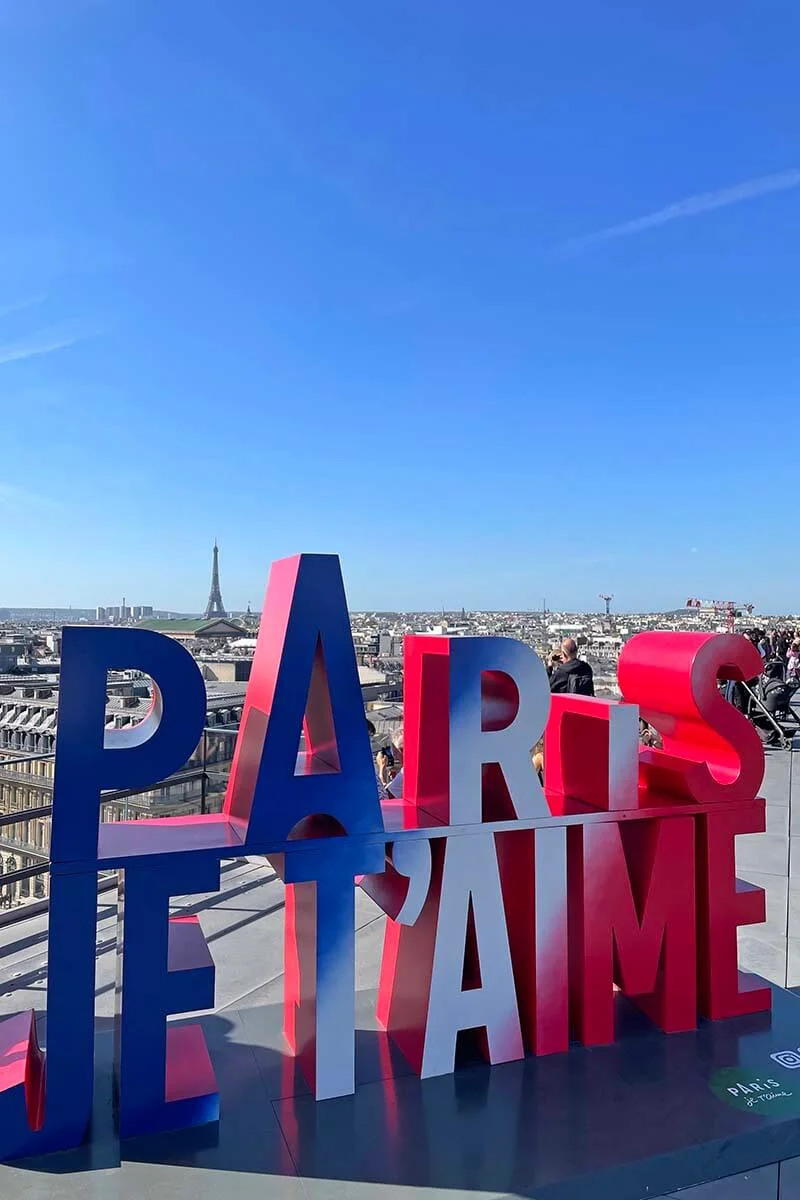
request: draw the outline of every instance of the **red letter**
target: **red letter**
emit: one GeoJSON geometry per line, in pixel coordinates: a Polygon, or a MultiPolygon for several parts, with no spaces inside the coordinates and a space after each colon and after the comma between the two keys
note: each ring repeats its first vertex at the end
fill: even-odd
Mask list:
{"type": "Polygon", "coordinates": [[[644,784],[654,792],[669,793],[702,803],[754,799],[764,775],[764,753],[760,738],[750,722],[721,696],[717,680],[750,680],[761,673],[761,658],[750,642],[741,635],[649,632],[633,637],[624,647],[618,665],[618,682],[625,701],[640,705],[641,715],[662,734],[663,750],[650,749],[639,752],[644,784]]]}
{"type": "Polygon", "coordinates": [[[634,705],[596,698],[566,694],[554,694],[551,699],[551,708],[544,739],[545,783],[548,790],[598,809],[616,810],[637,808],[638,804],[638,763],[639,741],[638,708],[634,705]]]}
{"type": "Polygon", "coordinates": [[[735,834],[765,832],[765,808],[762,800],[758,806],[698,815],[698,896],[699,1008],[702,1015],[710,1020],[769,1010],[771,1005],[771,989],[761,986],[756,977],[738,972],[737,925],[762,923],[765,919],[765,895],[763,890],[735,879],[735,834]]]}
{"type": "Polygon", "coordinates": [[[384,952],[389,956],[385,972],[382,968],[379,1013],[386,1019],[388,1032],[413,1067],[425,1078],[453,1072],[457,1034],[462,1029],[482,1030],[481,1047],[490,1063],[506,1062],[524,1057],[495,842],[491,833],[438,839],[433,848],[433,871],[428,897],[416,925],[400,927],[399,937],[391,932],[395,925],[389,918],[384,952]]]}
{"type": "Polygon", "coordinates": [[[627,822],[625,828],[615,823],[589,824],[569,830],[570,925],[575,934],[571,952],[571,980],[578,1035],[586,1046],[614,1041],[614,982],[667,1034],[696,1028],[696,948],[694,894],[694,830],[691,816],[627,822]]]}
{"type": "Polygon", "coordinates": [[[568,980],[567,835],[565,826],[552,825],[532,830],[513,830],[496,835],[506,917],[523,1034],[528,1048],[537,1055],[567,1051],[569,1043],[568,980]]]}

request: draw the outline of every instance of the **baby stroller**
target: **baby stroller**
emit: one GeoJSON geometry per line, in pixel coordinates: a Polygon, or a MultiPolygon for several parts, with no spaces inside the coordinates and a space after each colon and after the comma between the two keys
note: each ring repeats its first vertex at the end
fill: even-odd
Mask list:
{"type": "Polygon", "coordinates": [[[785,666],[779,658],[766,662],[761,680],[748,683],[728,683],[726,690],[726,698],[743,710],[755,726],[765,745],[790,748],[794,734],[800,729],[800,719],[792,706],[792,701],[798,685],[785,682],[785,666]]]}

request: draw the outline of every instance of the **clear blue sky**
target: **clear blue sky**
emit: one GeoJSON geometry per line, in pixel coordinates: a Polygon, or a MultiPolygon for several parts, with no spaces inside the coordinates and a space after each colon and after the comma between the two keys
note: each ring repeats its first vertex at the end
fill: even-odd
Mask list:
{"type": "Polygon", "coordinates": [[[677,606],[690,594],[800,611],[797,535],[800,338],[800,6],[752,0],[548,4],[511,0],[0,0],[0,448],[0,605],[139,602],[194,611],[206,601],[212,539],[220,541],[223,595],[230,608],[260,603],[270,560],[299,550],[340,552],[352,607],[457,607],[598,606],[597,592],[612,591],[620,608],[677,606]]]}

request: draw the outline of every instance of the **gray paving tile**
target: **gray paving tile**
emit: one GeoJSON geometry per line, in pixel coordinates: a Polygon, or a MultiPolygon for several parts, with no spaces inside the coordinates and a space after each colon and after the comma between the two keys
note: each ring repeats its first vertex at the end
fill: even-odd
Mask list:
{"type": "Polygon", "coordinates": [[[786,987],[795,987],[800,986],[800,938],[796,937],[791,937],[788,942],[788,979],[786,987]]]}
{"type": "Polygon", "coordinates": [[[736,838],[736,857],[737,871],[745,872],[749,870],[786,877],[788,873],[789,861],[789,839],[782,835],[765,833],[743,835],[736,838]]]}
{"type": "Polygon", "coordinates": [[[800,1195],[800,1158],[793,1158],[779,1163],[779,1200],[796,1200],[800,1195]]]}
{"type": "Polygon", "coordinates": [[[800,936],[800,879],[796,882],[790,882],[789,895],[789,936],[793,937],[800,936]]]}
{"type": "Polygon", "coordinates": [[[785,986],[787,967],[787,942],[781,933],[771,936],[761,934],[760,927],[746,927],[740,928],[738,935],[739,963],[741,970],[753,973],[781,986],[785,986]],[[750,931],[759,928],[759,934],[750,931]]]}
{"type": "MultiPolygon", "coordinates": [[[[766,833],[778,835],[785,838],[788,834],[790,827],[790,810],[796,816],[786,803],[779,804],[767,802],[766,807],[766,833]]],[[[793,834],[800,833],[800,823],[791,829],[793,834]]]]}
{"type": "Polygon", "coordinates": [[[776,794],[788,792],[792,766],[792,755],[784,749],[767,747],[765,755],[765,773],[761,791],[765,794],[776,794]]]}

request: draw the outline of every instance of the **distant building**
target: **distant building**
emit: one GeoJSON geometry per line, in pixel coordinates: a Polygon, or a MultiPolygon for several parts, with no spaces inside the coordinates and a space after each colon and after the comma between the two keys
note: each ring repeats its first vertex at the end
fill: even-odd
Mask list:
{"type": "Polygon", "coordinates": [[[167,635],[185,643],[196,640],[200,641],[217,642],[226,641],[233,638],[241,638],[246,632],[242,625],[226,617],[226,618],[199,619],[187,618],[149,619],[140,623],[139,627],[153,630],[167,635]]]}
{"type": "Polygon", "coordinates": [[[364,701],[368,706],[375,701],[386,701],[402,698],[402,685],[399,679],[390,679],[385,672],[363,665],[358,667],[359,680],[364,701]]]}
{"type": "Polygon", "coordinates": [[[369,659],[373,659],[378,657],[379,644],[379,637],[376,631],[372,630],[365,631],[353,631],[353,642],[356,655],[356,659],[359,664],[363,664],[369,659]]]}
{"type": "Polygon", "coordinates": [[[250,677],[252,662],[252,657],[239,657],[222,655],[210,657],[195,654],[195,659],[200,667],[204,679],[208,681],[221,682],[246,682],[250,677]]]}
{"type": "MultiPolygon", "coordinates": [[[[3,877],[15,871],[44,865],[49,859],[50,814],[40,811],[52,803],[53,772],[58,700],[58,682],[40,675],[24,677],[0,676],[0,815],[20,814],[13,824],[0,826],[0,906],[41,898],[48,894],[49,879],[46,873],[3,887],[3,877]]],[[[219,812],[244,701],[245,683],[206,683],[206,732],[188,763],[165,782],[135,795],[112,796],[101,806],[102,820],[125,820],[161,816],[188,815],[199,812],[204,798],[206,811],[219,812]],[[207,775],[204,786],[202,763],[205,756],[207,775]]],[[[150,709],[151,699],[146,679],[126,672],[110,679],[105,728],[122,728],[139,722],[150,709]]]]}
{"type": "Polygon", "coordinates": [[[19,664],[27,662],[29,644],[27,638],[17,635],[5,637],[0,641],[0,673],[15,669],[19,664]]]}
{"type": "Polygon", "coordinates": [[[609,660],[615,662],[618,658],[623,642],[622,636],[616,635],[599,635],[593,634],[587,648],[587,655],[595,659],[609,660]]]}
{"type": "Polygon", "coordinates": [[[97,606],[96,611],[96,620],[101,623],[106,621],[107,617],[107,609],[103,606],[97,606]]]}
{"type": "Polygon", "coordinates": [[[50,655],[55,656],[56,658],[60,657],[62,644],[62,637],[61,630],[47,632],[44,637],[45,644],[50,655]]]}

